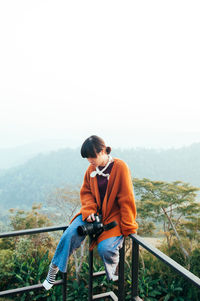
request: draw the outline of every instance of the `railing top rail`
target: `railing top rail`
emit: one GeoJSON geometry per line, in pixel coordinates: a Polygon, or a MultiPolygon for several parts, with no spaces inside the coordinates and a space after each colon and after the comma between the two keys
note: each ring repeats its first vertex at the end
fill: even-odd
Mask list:
{"type": "Polygon", "coordinates": [[[165,254],[156,248],[147,243],[145,240],[136,234],[131,234],[130,237],[140,245],[155,256],[178,272],[192,282],[199,288],[200,288],[200,278],[199,278],[195,275],[189,271],[165,254]]]}
{"type": "Polygon", "coordinates": [[[50,232],[62,230],[64,230],[69,226],[63,225],[59,226],[54,226],[39,228],[37,228],[22,230],[10,232],[0,233],[0,238],[11,237],[25,235],[30,235],[40,233],[46,232],[50,232]]]}

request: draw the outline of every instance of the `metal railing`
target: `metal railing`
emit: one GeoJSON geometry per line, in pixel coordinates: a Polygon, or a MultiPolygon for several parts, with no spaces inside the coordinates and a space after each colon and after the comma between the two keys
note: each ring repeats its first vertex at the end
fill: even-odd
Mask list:
{"type": "MultiPolygon", "coordinates": [[[[139,236],[135,234],[128,235],[132,240],[132,273],[131,300],[138,301],[142,300],[138,295],[138,282],[139,260],[139,246],[141,246],[149,252],[186,278],[186,279],[192,283],[200,289],[200,278],[199,278],[176,262],[156,248],[147,243],[144,239],[139,236]]],[[[93,296],[93,278],[101,276],[106,274],[103,272],[93,273],[93,251],[89,252],[89,282],[88,301],[110,297],[112,300],[125,301],[124,278],[124,263],[125,251],[124,244],[120,251],[119,271],[118,290],[118,296],[115,295],[113,291],[93,296]]],[[[32,229],[11,232],[9,233],[1,233],[0,238],[12,237],[16,236],[37,234],[39,233],[56,231],[65,230],[68,226],[58,226],[54,227],[51,227],[32,229]]],[[[41,283],[35,285],[3,291],[0,292],[0,297],[4,297],[10,295],[14,295],[25,292],[44,289],[41,283]]],[[[67,301],[67,278],[66,273],[62,273],[63,279],[55,282],[55,285],[62,285],[62,295],[63,301],[67,301]]]]}

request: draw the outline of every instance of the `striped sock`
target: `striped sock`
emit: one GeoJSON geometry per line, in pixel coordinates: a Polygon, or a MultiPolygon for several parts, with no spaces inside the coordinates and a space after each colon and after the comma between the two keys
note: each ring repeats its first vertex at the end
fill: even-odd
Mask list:
{"type": "Polygon", "coordinates": [[[43,287],[44,286],[46,290],[48,290],[52,287],[55,282],[57,272],[59,271],[58,267],[51,263],[50,265],[48,274],[46,279],[43,283],[43,287]]]}

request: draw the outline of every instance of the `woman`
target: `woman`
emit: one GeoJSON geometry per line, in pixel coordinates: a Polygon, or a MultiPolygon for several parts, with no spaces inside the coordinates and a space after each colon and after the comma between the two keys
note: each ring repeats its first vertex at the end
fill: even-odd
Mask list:
{"type": "Polygon", "coordinates": [[[90,247],[91,250],[97,243],[99,254],[103,260],[108,280],[117,280],[117,268],[119,260],[119,250],[123,244],[124,237],[132,233],[136,233],[138,226],[135,220],[136,216],[136,208],[131,177],[128,166],[121,160],[117,158],[112,158],[110,154],[111,148],[106,146],[104,141],[100,137],[93,135],[85,140],[81,148],[81,156],[89,161],[90,164],[85,173],[83,184],[80,191],[80,198],[82,206],[80,211],[73,219],[61,238],[51,263],[47,277],[43,285],[48,291],[53,285],[58,271],[66,272],[68,259],[72,252],[80,246],[85,237],[78,234],[76,227],[86,225],[95,220],[95,214],[102,216],[102,223],[105,225],[116,220],[117,224],[114,228],[107,231],[103,231],[92,244],[90,247]]]}

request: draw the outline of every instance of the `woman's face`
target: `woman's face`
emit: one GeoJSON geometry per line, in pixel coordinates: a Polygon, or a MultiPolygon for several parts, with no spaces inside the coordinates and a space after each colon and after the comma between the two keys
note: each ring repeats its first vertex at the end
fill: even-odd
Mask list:
{"type": "Polygon", "coordinates": [[[97,153],[97,157],[95,158],[90,158],[90,157],[86,159],[89,161],[90,165],[91,164],[95,167],[99,166],[103,166],[106,165],[107,161],[108,161],[108,157],[107,152],[106,154],[104,150],[103,150],[99,153],[97,153]]]}

